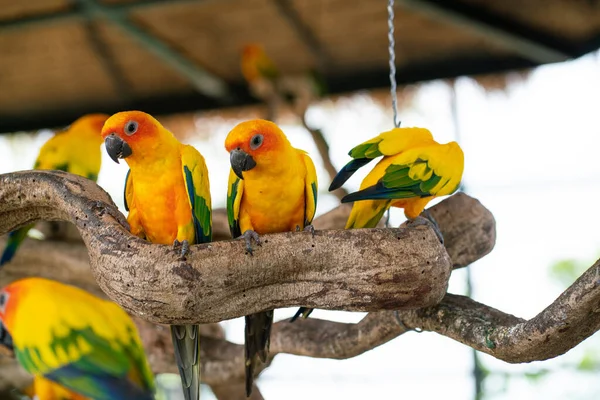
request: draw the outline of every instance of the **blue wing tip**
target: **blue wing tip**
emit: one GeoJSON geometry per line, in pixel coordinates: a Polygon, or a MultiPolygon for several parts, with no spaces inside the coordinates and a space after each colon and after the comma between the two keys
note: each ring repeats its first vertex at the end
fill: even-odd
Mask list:
{"type": "Polygon", "coordinates": [[[341,187],[357,170],[371,161],[371,159],[367,158],[360,158],[358,159],[354,159],[347,163],[337,174],[334,178],[328,190],[331,191],[335,190],[341,187]]]}
{"type": "Polygon", "coordinates": [[[8,243],[4,250],[0,259],[0,266],[2,266],[7,263],[11,261],[16,253],[17,248],[16,243],[8,243]]]}
{"type": "Polygon", "coordinates": [[[389,198],[389,194],[385,190],[381,190],[380,184],[375,185],[359,191],[351,193],[343,197],[340,202],[344,203],[353,202],[363,200],[376,200],[385,199],[389,198]]]}

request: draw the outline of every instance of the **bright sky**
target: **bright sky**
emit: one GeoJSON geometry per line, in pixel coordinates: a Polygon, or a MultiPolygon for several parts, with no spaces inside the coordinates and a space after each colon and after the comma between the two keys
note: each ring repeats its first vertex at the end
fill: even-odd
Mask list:
{"type": "MultiPolygon", "coordinates": [[[[564,289],[549,278],[548,269],[554,261],[571,258],[593,261],[600,252],[600,237],[597,232],[600,210],[594,203],[600,195],[600,125],[598,121],[600,98],[600,61],[591,55],[575,61],[538,68],[525,82],[517,83],[504,92],[487,93],[468,78],[460,79],[457,86],[461,145],[465,152],[464,182],[468,192],[493,212],[497,222],[497,244],[492,253],[472,267],[475,300],[521,317],[530,318],[552,302],[564,289]]],[[[336,361],[279,355],[257,383],[266,399],[365,399],[428,398],[467,399],[473,396],[470,349],[456,342],[432,333],[410,333],[352,360],[336,361]]],[[[542,368],[559,370],[561,365],[578,362],[585,348],[598,348],[598,337],[593,337],[581,346],[554,360],[523,365],[510,365],[487,356],[482,356],[487,368],[515,375],[504,392],[502,378],[490,378],[488,398],[501,399],[581,399],[598,398],[600,386],[597,376],[559,371],[535,385],[518,376],[524,372],[534,372],[542,368]]],[[[331,145],[333,161],[338,168],[345,164],[349,148],[391,127],[391,111],[383,108],[365,95],[358,95],[314,106],[309,112],[309,123],[323,130],[331,145]]],[[[430,129],[438,141],[444,142],[456,139],[451,117],[449,88],[443,82],[433,82],[422,86],[411,108],[399,111],[404,126],[422,126],[430,129]]],[[[209,168],[214,207],[224,207],[229,158],[222,146],[226,133],[239,121],[198,117],[197,132],[211,131],[209,141],[191,141],[206,157],[209,168]]],[[[43,132],[38,135],[0,137],[0,173],[31,168],[39,148],[51,133],[43,132]]],[[[324,192],[329,183],[309,134],[297,126],[281,125],[294,145],[310,152],[318,167],[321,190],[317,214],[322,214],[336,205],[336,199],[324,192]]],[[[114,164],[105,154],[99,182],[122,208],[122,189],[126,166],[114,164]]],[[[243,342],[243,319],[224,322],[229,340],[243,342]]],[[[364,314],[317,311],[312,316],[343,321],[358,321],[364,314]]],[[[457,271],[452,275],[450,292],[463,293],[465,271],[457,271]]],[[[357,189],[365,171],[350,179],[347,189],[357,189]]],[[[276,311],[276,319],[290,317],[295,309],[276,311]]],[[[402,211],[393,213],[393,223],[403,221],[402,211]]]]}

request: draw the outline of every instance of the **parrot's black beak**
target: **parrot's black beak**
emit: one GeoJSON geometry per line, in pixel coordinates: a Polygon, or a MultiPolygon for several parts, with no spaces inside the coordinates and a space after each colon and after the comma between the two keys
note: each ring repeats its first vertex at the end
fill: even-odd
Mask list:
{"type": "Polygon", "coordinates": [[[247,153],[240,149],[235,149],[230,152],[230,163],[233,171],[240,179],[244,179],[242,173],[244,171],[248,171],[255,167],[256,163],[252,157],[247,153]]]}
{"type": "Polygon", "coordinates": [[[119,163],[119,159],[126,158],[132,154],[132,149],[128,144],[115,134],[111,132],[111,134],[107,136],[105,140],[105,144],[107,152],[111,159],[117,163],[119,163]]]}
{"type": "Polygon", "coordinates": [[[4,346],[9,349],[9,350],[14,351],[13,341],[11,336],[4,325],[3,324],[1,320],[0,323],[0,346],[4,346]]]}

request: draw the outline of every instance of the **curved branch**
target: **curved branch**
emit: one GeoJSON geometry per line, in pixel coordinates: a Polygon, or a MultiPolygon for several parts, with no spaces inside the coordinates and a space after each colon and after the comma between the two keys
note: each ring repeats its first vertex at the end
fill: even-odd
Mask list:
{"type": "MultiPolygon", "coordinates": [[[[520,363],[550,359],[563,354],[574,347],[600,329],[600,260],[599,260],[549,306],[532,319],[525,320],[484,305],[464,296],[447,294],[441,303],[434,306],[417,310],[371,312],[358,323],[343,323],[314,319],[300,320],[293,324],[286,320],[276,323],[273,327],[271,339],[271,355],[282,353],[320,358],[345,359],[357,356],[409,331],[417,329],[434,332],[450,338],[509,363],[520,363]]],[[[234,355],[233,365],[243,363],[243,352],[234,355]]],[[[221,341],[212,342],[213,349],[217,349],[221,341]]]]}
{"type": "MultiPolygon", "coordinates": [[[[300,116],[303,126],[310,134],[316,146],[322,161],[323,165],[329,176],[330,180],[333,180],[337,174],[337,170],[333,164],[329,151],[329,146],[321,130],[309,127],[306,120],[305,110],[304,113],[300,116]]],[[[339,188],[332,192],[335,195],[341,200],[348,193],[344,188],[339,188]]]]}
{"type": "Polygon", "coordinates": [[[0,176],[0,233],[39,219],[70,221],[76,225],[88,249],[93,274],[101,288],[109,297],[134,314],[154,323],[204,323],[215,322],[269,309],[302,305],[316,308],[355,311],[418,308],[438,303],[445,293],[451,269],[450,259],[430,227],[339,231],[318,231],[314,238],[308,233],[285,233],[265,236],[263,247],[256,249],[254,257],[245,253],[242,241],[228,241],[192,246],[186,260],[178,260],[178,254],[169,246],[152,244],[133,236],[122,226],[124,219],[105,192],[92,181],[62,172],[27,171],[0,176]]]}
{"type": "MultiPolygon", "coordinates": [[[[405,327],[399,324],[396,312],[372,312],[357,324],[345,324],[311,319],[290,324],[286,321],[277,322],[273,328],[271,354],[284,353],[340,359],[356,356],[388,341],[406,331],[405,327]]],[[[437,220],[444,235],[448,254],[453,255],[451,263],[456,267],[472,263],[491,251],[494,245],[495,235],[493,215],[476,200],[460,192],[431,208],[431,212],[437,220]],[[459,239],[464,236],[471,238],[469,241],[459,239]]],[[[25,241],[21,252],[14,262],[5,267],[0,277],[0,286],[6,280],[10,281],[20,277],[34,274],[51,277],[82,287],[97,294],[102,295],[88,271],[87,253],[85,247],[66,243],[25,241]],[[36,267],[44,263],[44,269],[36,267]]],[[[244,375],[243,346],[231,343],[225,340],[221,329],[215,325],[203,325],[201,329],[202,338],[201,342],[203,381],[213,387],[243,384],[244,375]]],[[[135,318],[151,364],[155,372],[176,372],[168,329],[135,318]]],[[[351,205],[342,205],[316,219],[315,224],[318,229],[342,229],[350,212],[351,205]]],[[[0,202],[0,231],[8,229],[2,226],[4,208],[17,208],[0,202]]],[[[1,195],[3,186],[0,186],[0,201],[9,195],[1,195]]],[[[108,196],[104,193],[106,205],[108,196]]]]}

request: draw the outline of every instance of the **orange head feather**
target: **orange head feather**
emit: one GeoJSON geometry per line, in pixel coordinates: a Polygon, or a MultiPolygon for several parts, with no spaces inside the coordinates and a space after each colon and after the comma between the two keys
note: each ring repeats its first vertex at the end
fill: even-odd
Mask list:
{"type": "Polygon", "coordinates": [[[155,118],[148,114],[140,111],[126,111],[112,115],[105,123],[102,129],[101,136],[105,141],[107,152],[112,159],[118,163],[118,158],[124,158],[130,165],[130,161],[153,160],[162,158],[166,155],[159,150],[164,144],[177,141],[174,136],[161,125],[155,118]]]}
{"type": "Polygon", "coordinates": [[[280,163],[282,158],[287,151],[292,148],[286,136],[276,124],[270,121],[260,119],[243,122],[234,127],[229,133],[225,141],[225,148],[230,154],[230,159],[232,168],[236,174],[243,179],[242,172],[252,169],[257,166],[261,169],[268,168],[274,163],[280,163]]]}
{"type": "Polygon", "coordinates": [[[0,346],[2,343],[2,324],[10,331],[13,327],[12,324],[14,316],[14,312],[17,306],[19,297],[25,292],[27,288],[36,278],[25,278],[13,282],[3,288],[0,292],[0,346]]]}

